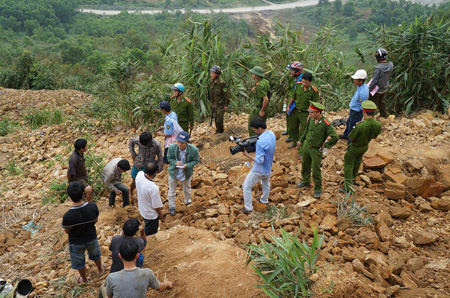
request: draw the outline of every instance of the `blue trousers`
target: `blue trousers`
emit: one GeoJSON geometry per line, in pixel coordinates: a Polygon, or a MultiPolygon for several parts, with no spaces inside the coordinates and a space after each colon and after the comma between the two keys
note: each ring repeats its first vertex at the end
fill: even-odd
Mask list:
{"type": "MultiPolygon", "coordinates": [[[[123,206],[124,207],[130,204],[129,201],[129,188],[125,185],[121,183],[117,183],[113,185],[122,192],[123,206]]],[[[109,205],[111,206],[115,204],[116,193],[113,191],[110,192],[109,201],[109,205]]]]}
{"type": "Polygon", "coordinates": [[[350,113],[346,123],[346,128],[343,134],[344,136],[348,137],[348,135],[352,130],[355,125],[363,119],[363,111],[358,111],[350,109],[350,113]]]}

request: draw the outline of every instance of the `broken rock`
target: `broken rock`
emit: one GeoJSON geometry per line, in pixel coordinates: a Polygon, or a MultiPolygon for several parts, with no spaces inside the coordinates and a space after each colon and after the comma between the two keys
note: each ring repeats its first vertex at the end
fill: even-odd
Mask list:
{"type": "Polygon", "coordinates": [[[412,212],[409,208],[405,207],[395,207],[391,209],[391,214],[393,218],[405,219],[411,216],[412,214],[412,212]]]}
{"type": "Polygon", "coordinates": [[[439,237],[437,234],[431,232],[427,232],[423,231],[421,232],[417,232],[414,236],[413,242],[417,245],[425,245],[430,244],[436,241],[439,237]]]}
{"type": "Polygon", "coordinates": [[[436,180],[429,178],[431,179],[426,179],[424,183],[422,185],[417,192],[417,195],[421,196],[424,198],[435,197],[439,197],[441,194],[446,188],[446,187],[443,183],[435,181],[436,180]]]}

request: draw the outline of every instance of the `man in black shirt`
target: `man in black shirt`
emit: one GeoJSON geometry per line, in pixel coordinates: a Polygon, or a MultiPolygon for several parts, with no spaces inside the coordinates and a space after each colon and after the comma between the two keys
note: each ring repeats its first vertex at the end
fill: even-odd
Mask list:
{"type": "Polygon", "coordinates": [[[89,255],[89,259],[93,260],[98,270],[99,276],[105,272],[105,267],[101,261],[101,255],[100,248],[98,243],[95,225],[98,219],[99,211],[96,204],[92,202],[85,202],[82,200],[84,189],[83,185],[80,181],[70,182],[67,191],[69,196],[73,202],[73,206],[63,216],[62,226],[68,235],[69,248],[71,261],[71,265],[72,269],[78,270],[79,274],[78,282],[87,282],[87,271],[85,265],[85,251],[87,250],[89,255]]]}
{"type": "Polygon", "coordinates": [[[77,139],[74,143],[74,150],[71,155],[69,160],[69,164],[67,172],[67,178],[69,183],[76,181],[80,181],[84,187],[84,191],[86,194],[86,198],[89,203],[92,198],[93,189],[88,183],[88,176],[85,165],[84,153],[88,150],[87,144],[87,140],[83,139],[77,139]]]}

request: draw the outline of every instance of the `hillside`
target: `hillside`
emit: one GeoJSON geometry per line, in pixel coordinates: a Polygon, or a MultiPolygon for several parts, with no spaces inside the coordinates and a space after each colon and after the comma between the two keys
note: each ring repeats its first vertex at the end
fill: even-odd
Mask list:
{"type": "MultiPolygon", "coordinates": [[[[343,174],[343,156],[346,146],[341,140],[323,160],[324,195],[319,201],[312,199],[312,190],[299,191],[295,184],[300,181],[301,164],[279,134],[283,130],[284,118],[279,115],[269,121],[269,128],[279,136],[271,182],[270,210],[262,210],[263,206],[256,205],[256,212],[249,216],[240,213],[237,209],[243,205],[241,186],[248,170],[243,155],[229,155],[228,135],[245,135],[247,114],[227,115],[225,136],[214,136],[207,123],[199,123],[193,133],[193,143],[200,148],[201,162],[195,169],[193,183],[193,203],[188,207],[182,206],[183,198],[177,197],[178,213],[173,217],[168,215],[167,202],[163,209],[165,216],[160,232],[149,239],[145,252],[145,266],[153,269],[161,278],[175,281],[173,290],[160,293],[149,291],[148,297],[265,297],[259,289],[254,287],[259,281],[252,269],[245,266],[246,252],[242,244],[260,243],[260,238],[271,241],[271,235],[278,234],[280,228],[293,233],[300,229],[300,237],[308,242],[312,235],[311,229],[316,226],[325,236],[318,263],[320,269],[313,279],[314,297],[449,297],[450,207],[450,126],[449,116],[424,112],[412,118],[396,118],[392,116],[383,122],[383,133],[371,144],[357,182],[357,203],[365,206],[375,222],[364,227],[352,225],[349,219],[339,218],[335,202],[341,200],[337,190],[343,174]]],[[[71,270],[66,236],[61,227],[62,214],[70,207],[70,202],[51,204],[50,186],[64,181],[72,142],[79,137],[87,137],[90,145],[89,152],[102,159],[98,168],[114,157],[129,158],[127,143],[129,137],[138,135],[139,131],[114,123],[111,131],[100,125],[100,121],[86,117],[81,108],[92,100],[92,95],[72,90],[40,91],[22,91],[10,89],[0,95],[0,110],[16,123],[16,129],[0,139],[1,197],[2,222],[0,228],[0,277],[10,281],[25,278],[31,279],[36,287],[32,297],[96,297],[96,290],[106,277],[91,276],[88,286],[80,286],[75,282],[76,272],[71,270]],[[31,130],[24,117],[33,106],[43,110],[62,109],[65,122],[31,130]],[[33,234],[21,228],[30,222],[38,226],[33,234]]],[[[137,206],[125,211],[120,207],[109,209],[106,196],[97,201],[101,215],[97,227],[104,262],[110,267],[111,261],[108,246],[113,235],[117,233],[126,219],[138,216],[137,206]]],[[[155,178],[164,200],[167,196],[167,169],[155,178]]],[[[330,120],[345,117],[347,112],[327,113],[330,120]]],[[[130,178],[128,172],[125,181],[129,184],[130,178]]],[[[88,263],[93,273],[92,263],[88,263]]]]}

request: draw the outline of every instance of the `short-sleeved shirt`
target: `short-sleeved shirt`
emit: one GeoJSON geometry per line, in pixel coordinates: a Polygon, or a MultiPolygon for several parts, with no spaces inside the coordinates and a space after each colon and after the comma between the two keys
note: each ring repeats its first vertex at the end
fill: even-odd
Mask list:
{"type": "Polygon", "coordinates": [[[112,259],[113,261],[111,266],[110,273],[116,272],[121,270],[124,268],[123,261],[118,257],[120,245],[125,241],[132,239],[138,244],[139,248],[139,252],[141,252],[145,247],[147,243],[147,239],[137,238],[133,238],[127,237],[123,235],[115,235],[112,240],[109,248],[112,253],[112,259]]]}
{"type": "Polygon", "coordinates": [[[71,155],[69,159],[69,164],[67,172],[67,174],[71,176],[71,182],[74,181],[78,181],[82,180],[87,182],[88,176],[87,171],[85,167],[85,160],[82,154],[81,155],[78,151],[74,150],[71,155]]]}
{"type": "Polygon", "coordinates": [[[150,146],[146,146],[142,145],[139,141],[139,137],[134,137],[129,139],[129,150],[131,154],[134,161],[134,166],[138,169],[143,169],[146,163],[151,160],[156,160],[156,156],[158,159],[159,167],[162,171],[163,167],[163,160],[162,155],[161,144],[156,140],[152,138],[152,143],[150,146]],[[136,145],[138,145],[138,153],[136,153],[135,148],[136,145]]]}
{"type": "Polygon", "coordinates": [[[263,98],[267,96],[270,88],[269,82],[267,79],[263,78],[256,82],[255,90],[256,91],[251,93],[251,97],[255,100],[257,108],[261,108],[263,103],[263,98]]]}
{"type": "Polygon", "coordinates": [[[144,219],[151,220],[158,218],[158,214],[154,209],[163,207],[160,195],[159,187],[151,180],[146,177],[144,172],[140,171],[137,175],[135,180],[138,200],[138,208],[141,215],[144,219]]]}
{"type": "Polygon", "coordinates": [[[64,214],[62,224],[62,228],[70,228],[68,240],[70,244],[85,244],[96,239],[97,239],[97,235],[95,225],[97,219],[99,215],[99,211],[97,205],[92,202],[86,202],[83,204],[78,206],[74,206],[69,209],[69,211],[64,214]]]}
{"type": "Polygon", "coordinates": [[[145,298],[147,290],[151,287],[151,288],[156,290],[160,287],[160,283],[156,277],[151,269],[136,268],[132,270],[123,270],[116,272],[110,274],[106,279],[106,294],[115,298],[145,298]]]}
{"type": "Polygon", "coordinates": [[[363,147],[367,146],[372,139],[377,137],[381,132],[381,126],[380,122],[372,118],[368,118],[361,122],[356,125],[355,126],[348,136],[348,137],[352,139],[351,146],[358,147],[363,147]]]}
{"type": "Polygon", "coordinates": [[[299,84],[296,87],[294,93],[293,91],[293,96],[295,101],[296,109],[307,112],[310,102],[310,101],[317,102],[319,101],[319,93],[315,87],[311,86],[305,90],[304,89],[303,85],[299,84]]]}
{"type": "Polygon", "coordinates": [[[173,134],[174,126],[173,121],[177,121],[177,114],[174,112],[172,112],[165,116],[164,129],[164,134],[172,135],[173,134]]]}

